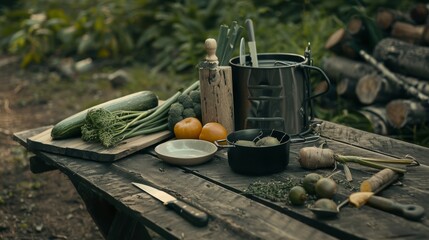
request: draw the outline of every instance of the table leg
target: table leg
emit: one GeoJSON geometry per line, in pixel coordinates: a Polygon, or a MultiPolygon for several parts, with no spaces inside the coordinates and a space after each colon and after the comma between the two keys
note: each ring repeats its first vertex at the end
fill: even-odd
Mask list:
{"type": "Polygon", "coordinates": [[[53,166],[46,164],[45,161],[41,160],[39,157],[35,156],[31,156],[29,160],[30,162],[30,168],[31,172],[36,174],[41,173],[47,172],[49,171],[56,170],[57,168],[53,166]]]}
{"type": "Polygon", "coordinates": [[[80,184],[72,180],[72,182],[79,194],[85,203],[87,210],[98,227],[104,238],[108,240],[119,239],[151,239],[151,238],[145,226],[136,220],[118,210],[111,204],[80,184]]]}

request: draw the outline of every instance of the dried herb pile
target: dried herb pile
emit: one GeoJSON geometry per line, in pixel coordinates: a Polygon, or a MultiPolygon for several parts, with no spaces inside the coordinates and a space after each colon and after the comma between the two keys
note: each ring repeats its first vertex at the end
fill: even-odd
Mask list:
{"type": "Polygon", "coordinates": [[[288,196],[290,189],[296,186],[301,184],[302,179],[292,178],[285,178],[287,179],[268,181],[265,182],[261,181],[252,182],[244,192],[272,201],[277,202],[288,202],[288,196]]]}

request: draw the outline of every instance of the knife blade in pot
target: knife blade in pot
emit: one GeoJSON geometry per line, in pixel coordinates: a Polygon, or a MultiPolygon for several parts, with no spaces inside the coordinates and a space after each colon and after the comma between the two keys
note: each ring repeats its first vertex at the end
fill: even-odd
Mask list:
{"type": "Polygon", "coordinates": [[[208,215],[204,212],[192,206],[191,206],[184,202],[177,199],[173,196],[165,192],[144,184],[132,182],[133,185],[147,193],[153,197],[163,202],[163,204],[172,209],[182,217],[194,225],[200,227],[206,226],[208,223],[208,215]]]}
{"type": "Polygon", "coordinates": [[[240,65],[242,66],[246,65],[245,58],[245,42],[244,38],[241,38],[240,45],[239,53],[239,57],[240,65]]]}
{"type": "Polygon", "coordinates": [[[251,19],[246,19],[245,23],[247,27],[249,40],[248,43],[250,54],[253,68],[254,67],[258,67],[258,61],[257,56],[256,43],[254,31],[253,22],[251,19]]]}

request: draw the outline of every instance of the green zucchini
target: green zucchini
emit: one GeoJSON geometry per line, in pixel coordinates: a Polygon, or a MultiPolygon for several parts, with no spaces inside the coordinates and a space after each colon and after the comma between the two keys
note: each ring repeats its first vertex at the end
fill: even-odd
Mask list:
{"type": "Polygon", "coordinates": [[[81,134],[81,127],[83,126],[88,110],[95,108],[103,108],[110,111],[122,110],[141,111],[147,110],[156,107],[158,104],[158,99],[157,95],[150,91],[142,91],[131,94],[115,99],[102,103],[82,111],[70,116],[54,125],[53,129],[51,131],[51,135],[52,139],[63,139],[75,137],[79,137],[81,134]]]}

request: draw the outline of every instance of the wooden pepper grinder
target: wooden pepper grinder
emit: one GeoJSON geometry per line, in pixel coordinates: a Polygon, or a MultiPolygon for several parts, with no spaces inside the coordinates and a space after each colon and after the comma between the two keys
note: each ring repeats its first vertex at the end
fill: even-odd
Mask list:
{"type": "Polygon", "coordinates": [[[205,47],[207,54],[204,61],[200,64],[199,75],[201,98],[202,121],[204,125],[209,122],[217,122],[223,125],[229,134],[234,131],[234,110],[233,99],[232,76],[231,66],[218,66],[218,59],[215,54],[217,46],[216,39],[210,38],[205,41],[205,47]]]}

